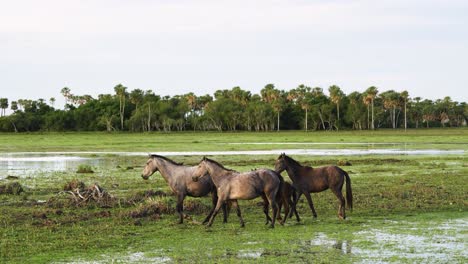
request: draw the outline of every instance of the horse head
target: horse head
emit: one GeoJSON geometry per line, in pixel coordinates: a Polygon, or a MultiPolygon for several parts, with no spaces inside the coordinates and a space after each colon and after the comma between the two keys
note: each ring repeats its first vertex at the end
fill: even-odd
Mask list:
{"type": "Polygon", "coordinates": [[[149,155],[149,159],[148,159],[141,175],[142,178],[146,180],[148,180],[151,175],[158,170],[153,157],[150,153],[149,155]]]}
{"type": "Polygon", "coordinates": [[[283,172],[287,167],[286,161],[286,157],[285,153],[281,153],[279,157],[276,159],[275,164],[275,171],[277,171],[279,173],[283,172]]]}
{"type": "Polygon", "coordinates": [[[207,160],[205,155],[199,163],[192,177],[192,179],[195,183],[196,182],[201,178],[207,175],[208,173],[206,166],[206,162],[207,160]]]}

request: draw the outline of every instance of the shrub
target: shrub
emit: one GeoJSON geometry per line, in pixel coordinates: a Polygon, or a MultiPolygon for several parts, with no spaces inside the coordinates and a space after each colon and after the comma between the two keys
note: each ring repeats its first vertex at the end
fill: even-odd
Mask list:
{"type": "Polygon", "coordinates": [[[79,173],[94,173],[93,168],[92,170],[91,166],[84,164],[80,164],[82,165],[79,165],[76,172],[79,173]]]}

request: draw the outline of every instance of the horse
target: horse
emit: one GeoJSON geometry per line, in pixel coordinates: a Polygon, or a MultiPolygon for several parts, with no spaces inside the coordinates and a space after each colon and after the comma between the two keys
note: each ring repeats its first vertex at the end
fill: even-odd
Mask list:
{"type": "Polygon", "coordinates": [[[301,195],[304,194],[307,200],[314,217],[315,219],[317,216],[310,193],[315,193],[330,189],[337,197],[340,203],[338,211],[338,216],[341,220],[346,218],[345,211],[345,204],[347,203],[348,209],[352,211],[353,201],[351,182],[348,173],[337,166],[329,166],[314,168],[307,166],[303,166],[298,162],[283,153],[275,160],[275,171],[280,173],[286,170],[296,189],[299,193],[294,202],[295,206],[301,195]],[[342,187],[346,179],[346,203],[342,193],[342,187]]]}
{"type": "MultiPolygon", "coordinates": [[[[212,202],[213,206],[210,212],[203,222],[204,225],[210,218],[213,213],[215,206],[217,203],[218,199],[214,184],[210,177],[206,177],[197,182],[193,182],[192,179],[197,168],[197,166],[188,167],[174,161],[166,157],[158,155],[149,155],[149,159],[148,159],[141,175],[143,179],[147,180],[154,172],[159,171],[162,176],[169,186],[177,198],[176,210],[179,215],[179,224],[183,223],[183,202],[186,196],[197,197],[202,197],[208,195],[211,191],[212,197],[212,202]]],[[[226,205],[223,205],[224,220],[222,222],[227,223],[227,210],[226,205]]]]}
{"type": "Polygon", "coordinates": [[[278,207],[275,200],[280,187],[280,175],[273,170],[265,169],[260,169],[253,171],[241,173],[227,168],[215,161],[208,158],[204,157],[200,162],[193,178],[194,181],[198,181],[209,175],[217,189],[218,201],[215,209],[207,225],[208,227],[212,225],[215,217],[220,209],[221,205],[227,201],[231,201],[232,206],[236,207],[237,216],[239,217],[240,225],[243,228],[245,225],[237,199],[250,200],[260,196],[264,199],[264,212],[268,220],[268,205],[270,204],[273,210],[273,215],[270,227],[274,228],[275,222],[278,212],[278,207]]]}
{"type": "MultiPolygon", "coordinates": [[[[284,225],[288,217],[291,218],[293,213],[295,214],[297,222],[300,222],[300,218],[297,212],[296,207],[293,201],[296,199],[297,194],[295,189],[289,182],[285,182],[283,177],[279,174],[278,174],[280,181],[280,189],[277,194],[276,198],[276,202],[278,205],[278,209],[277,220],[280,220],[280,225],[284,225]],[[284,219],[281,216],[281,210],[284,205],[285,213],[284,219]]],[[[272,220],[267,213],[266,217],[267,219],[266,224],[272,221],[272,220]]],[[[258,170],[255,168],[250,170],[253,171],[258,170]]],[[[263,206],[269,206],[267,204],[263,206]]]]}
{"type": "Polygon", "coordinates": [[[278,208],[278,212],[282,211],[281,210],[282,206],[284,206],[284,218],[281,218],[281,215],[278,213],[278,218],[276,219],[280,220],[280,224],[283,225],[286,221],[288,217],[292,217],[292,213],[294,213],[296,217],[297,222],[300,222],[300,218],[296,209],[296,206],[294,202],[297,198],[297,194],[295,189],[290,183],[283,180],[281,184],[280,196],[279,194],[277,197],[278,208]]]}

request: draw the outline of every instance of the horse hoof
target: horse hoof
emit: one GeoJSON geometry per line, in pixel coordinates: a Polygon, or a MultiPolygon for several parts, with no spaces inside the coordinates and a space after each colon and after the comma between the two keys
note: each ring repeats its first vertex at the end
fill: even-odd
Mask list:
{"type": "Polygon", "coordinates": [[[270,225],[269,228],[274,228],[274,225],[270,225]]]}

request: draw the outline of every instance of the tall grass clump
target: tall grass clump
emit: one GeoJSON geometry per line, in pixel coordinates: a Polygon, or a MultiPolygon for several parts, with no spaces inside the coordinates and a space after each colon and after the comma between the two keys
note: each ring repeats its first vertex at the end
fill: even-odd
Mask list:
{"type": "Polygon", "coordinates": [[[89,165],[84,164],[80,164],[78,167],[76,172],[79,173],[94,173],[94,172],[91,166],[89,165]]]}

